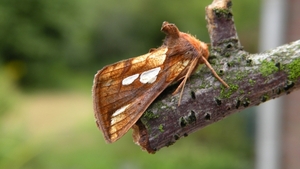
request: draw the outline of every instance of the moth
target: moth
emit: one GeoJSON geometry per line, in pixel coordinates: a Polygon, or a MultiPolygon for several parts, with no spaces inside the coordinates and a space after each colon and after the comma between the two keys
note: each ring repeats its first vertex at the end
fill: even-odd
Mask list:
{"type": "Polygon", "coordinates": [[[148,107],[159,95],[166,87],[175,82],[181,81],[174,94],[181,90],[179,101],[179,105],[184,86],[188,78],[195,70],[199,64],[204,64],[210,69],[213,74],[224,86],[229,87],[216,73],[207,61],[209,54],[208,45],[200,41],[190,34],[180,32],[176,25],[164,21],[160,30],[166,34],[166,36],[161,47],[155,49],[151,49],[147,54],[125,60],[109,65],[98,71],[94,78],[92,90],[93,100],[93,105],[97,127],[103,131],[106,142],[111,143],[119,139],[134,125],[148,107]]]}

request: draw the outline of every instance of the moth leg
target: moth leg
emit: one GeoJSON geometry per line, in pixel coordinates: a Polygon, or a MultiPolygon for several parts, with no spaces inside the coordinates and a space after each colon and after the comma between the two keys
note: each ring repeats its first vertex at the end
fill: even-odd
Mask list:
{"type": "Polygon", "coordinates": [[[194,58],[196,59],[193,59],[189,68],[188,71],[184,77],[184,78],[180,84],[177,88],[173,93],[174,94],[176,94],[181,88],[181,92],[179,97],[178,106],[179,106],[181,101],[184,88],[185,85],[188,78],[189,78],[193,71],[196,66],[197,66],[198,62],[198,58],[194,58]]]}

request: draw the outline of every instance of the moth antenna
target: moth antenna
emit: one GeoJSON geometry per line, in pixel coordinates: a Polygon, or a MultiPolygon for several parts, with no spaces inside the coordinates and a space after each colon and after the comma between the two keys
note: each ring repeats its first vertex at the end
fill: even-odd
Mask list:
{"type": "Polygon", "coordinates": [[[215,71],[207,60],[202,56],[202,59],[207,67],[208,67],[216,78],[227,88],[229,88],[229,86],[224,80],[223,82],[223,78],[222,80],[215,71]]]}

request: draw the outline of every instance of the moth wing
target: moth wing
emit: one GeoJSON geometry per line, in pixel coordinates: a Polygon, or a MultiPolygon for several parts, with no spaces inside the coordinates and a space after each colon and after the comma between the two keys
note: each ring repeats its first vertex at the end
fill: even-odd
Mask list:
{"type": "Polygon", "coordinates": [[[143,113],[158,95],[171,83],[184,73],[182,72],[189,66],[182,59],[174,57],[171,63],[168,60],[168,64],[164,64],[167,59],[170,59],[166,56],[167,48],[159,48],[147,54],[134,58],[118,62],[114,64],[107,66],[102,69],[95,75],[93,87],[93,100],[96,122],[98,126],[104,134],[106,141],[110,143],[114,142],[124,135],[136,122],[140,118],[143,113]]]}

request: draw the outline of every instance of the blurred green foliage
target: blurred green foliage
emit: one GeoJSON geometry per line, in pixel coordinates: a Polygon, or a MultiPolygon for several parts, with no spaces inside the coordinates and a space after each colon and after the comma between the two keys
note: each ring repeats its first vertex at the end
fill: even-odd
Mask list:
{"type": "Polygon", "coordinates": [[[93,38],[95,33],[95,26],[97,6],[91,1],[86,1],[76,0],[72,1],[66,0],[41,1],[37,0],[4,0],[0,2],[0,14],[1,18],[0,25],[0,53],[1,63],[5,65],[9,65],[13,75],[22,86],[30,87],[49,87],[59,85],[67,73],[86,68],[90,62],[92,55],[93,38]]]}
{"type": "Polygon", "coordinates": [[[0,68],[0,118],[4,115],[13,107],[14,103],[17,99],[18,92],[16,91],[18,90],[15,85],[14,82],[8,74],[4,72],[2,68],[0,68]]]}
{"type": "MultiPolygon", "coordinates": [[[[205,13],[204,9],[211,1],[207,0],[200,1],[192,0],[188,2],[174,1],[169,0],[163,1],[154,0],[150,1],[140,1],[136,0],[126,1],[120,1],[72,0],[54,0],[50,1],[30,0],[2,0],[0,3],[0,40],[0,64],[5,65],[10,68],[11,74],[22,87],[41,88],[67,87],[69,84],[65,82],[79,75],[84,74],[91,76],[105,65],[119,60],[123,58],[134,57],[146,53],[151,48],[160,46],[165,34],[160,32],[160,26],[164,20],[175,23],[183,32],[189,32],[204,41],[209,42],[206,28],[205,13]]],[[[255,50],[256,40],[257,35],[255,35],[258,25],[258,0],[253,1],[248,0],[244,1],[234,1],[234,8],[235,20],[242,39],[242,43],[251,50],[255,50]]]]}

